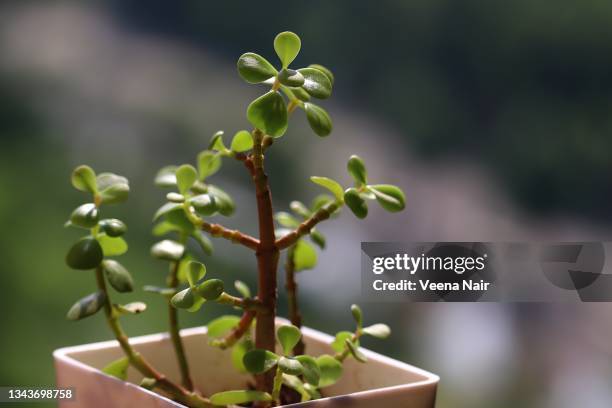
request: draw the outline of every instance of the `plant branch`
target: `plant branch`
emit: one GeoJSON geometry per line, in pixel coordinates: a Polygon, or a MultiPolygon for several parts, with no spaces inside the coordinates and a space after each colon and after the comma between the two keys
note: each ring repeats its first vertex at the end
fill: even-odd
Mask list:
{"type": "Polygon", "coordinates": [[[215,339],[210,342],[211,345],[219,348],[224,349],[231,347],[246,334],[251,325],[252,322],[256,315],[256,312],[252,310],[246,310],[243,314],[240,320],[236,326],[224,337],[220,339],[215,339]]]}
{"type": "Polygon", "coordinates": [[[230,305],[241,308],[247,310],[260,311],[265,309],[264,305],[259,300],[250,298],[240,298],[229,294],[224,292],[214,301],[220,304],[230,305]]]}
{"type": "Polygon", "coordinates": [[[279,239],[275,242],[279,250],[285,249],[295,244],[299,238],[307,234],[319,223],[329,218],[339,207],[339,202],[334,202],[326,205],[321,208],[298,226],[295,230],[279,239]]]}
{"type": "Polygon", "coordinates": [[[186,215],[192,224],[214,237],[221,237],[231,241],[231,242],[240,244],[253,250],[257,250],[259,246],[259,240],[249,235],[236,230],[229,229],[219,224],[207,222],[196,214],[192,207],[185,203],[184,210],[186,215]]]}
{"type": "MultiPolygon", "coordinates": [[[[287,298],[289,318],[292,324],[300,329],[302,325],[302,318],[299,310],[299,306],[297,296],[297,292],[298,286],[295,277],[295,246],[292,246],[288,251],[285,265],[287,298]]],[[[305,349],[305,345],[301,337],[293,351],[295,355],[299,355],[304,354],[305,349]]]]}
{"type": "Polygon", "coordinates": [[[105,299],[104,309],[107,321],[116,338],[127,357],[131,365],[134,367],[144,376],[155,380],[155,386],[167,393],[180,402],[195,408],[208,408],[212,407],[208,400],[197,394],[189,391],[168,379],[154,368],[145,358],[132,347],[127,336],[123,330],[114,311],[107,289],[102,268],[98,267],[96,270],[96,277],[98,288],[105,295],[105,299]]]}
{"type": "MultiPolygon", "coordinates": [[[[343,351],[335,354],[334,358],[339,361],[342,362],[347,358],[350,352],[350,351],[347,345],[344,345],[343,351]]],[[[351,342],[356,342],[361,336],[361,332],[357,329],[351,338],[351,342]]]]}

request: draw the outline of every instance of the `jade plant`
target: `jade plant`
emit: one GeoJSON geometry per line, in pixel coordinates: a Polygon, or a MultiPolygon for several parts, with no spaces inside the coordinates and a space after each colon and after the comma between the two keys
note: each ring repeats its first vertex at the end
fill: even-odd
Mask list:
{"type": "Polygon", "coordinates": [[[405,207],[405,196],[398,187],[385,184],[369,184],[365,164],[357,155],[349,158],[347,168],[355,183],[347,189],[328,177],[311,177],[312,181],[331,193],[316,197],[309,206],[297,201],[290,203],[290,212],[274,213],[271,192],[264,164],[265,156],[274,144],[283,141],[291,115],[299,109],[305,112],[308,123],[316,135],[324,137],[332,132],[332,122],[327,112],[311,99],[326,99],[331,95],[334,77],[330,70],[317,64],[298,69],[289,68],[301,48],[300,38],[292,32],[282,32],[274,39],[274,49],[280,61],[278,69],[257,53],[245,53],[237,61],[238,74],[248,83],[267,86],[265,93],[250,103],[245,114],[254,129],[236,132],[227,148],[222,130],[214,134],[207,148],[197,155],[196,165],[169,166],[160,170],[155,179],[157,186],[174,190],[166,194],[167,201],[154,215],[153,234],[163,239],[152,247],[151,255],[168,265],[166,287],[144,286],[143,290],[158,294],[168,309],[168,329],[181,375],[180,382],[175,382],[160,372],[131,346],[120,322],[124,317],[144,312],[147,306],[141,302],[122,304],[113,303],[109,286],[121,293],[134,291],[133,279],[127,269],[115,259],[129,249],[123,236],[128,229],[122,220],[101,217],[104,207],[126,201],[130,190],[127,178],[111,173],[96,174],[89,166],[79,166],[72,173],[72,186],[90,196],[90,200],[73,211],[67,225],[86,230],[86,235],[73,245],[65,259],[71,269],[95,271],[97,291],[77,301],[68,312],[67,319],[78,320],[103,310],[107,321],[126,356],[105,366],[104,372],[125,380],[130,365],[143,375],[142,387],[157,390],[190,407],[224,406],[238,404],[269,406],[318,398],[341,377],[345,360],[349,357],[363,363],[367,359],[360,350],[360,338],[366,335],[385,339],[391,332],[384,323],[364,327],[361,308],[353,304],[351,310],[355,323],[354,330],[337,332],[330,354],[311,356],[302,340],[296,273],[313,268],[317,262],[317,247],[324,249],[326,240],[317,227],[320,223],[339,214],[345,204],[357,218],[367,217],[367,200],[376,200],[386,211],[397,212],[405,207]],[[212,395],[203,395],[195,388],[185,352],[179,332],[178,311],[198,312],[208,302],[216,302],[241,311],[241,315],[225,315],[208,323],[209,346],[231,350],[231,361],[238,371],[252,373],[255,381],[244,385],[244,390],[229,390],[212,395]],[[227,193],[209,181],[220,169],[224,159],[242,163],[252,180],[256,197],[258,237],[209,221],[211,216],[232,216],[236,205],[227,193]],[[257,292],[253,293],[245,283],[236,280],[233,291],[224,284],[222,271],[209,271],[201,260],[214,252],[209,236],[228,240],[254,252],[257,272],[257,292]],[[281,252],[285,252],[286,288],[290,324],[277,324],[277,274],[281,252]],[[188,241],[195,241],[196,246],[188,246],[188,241]]]}

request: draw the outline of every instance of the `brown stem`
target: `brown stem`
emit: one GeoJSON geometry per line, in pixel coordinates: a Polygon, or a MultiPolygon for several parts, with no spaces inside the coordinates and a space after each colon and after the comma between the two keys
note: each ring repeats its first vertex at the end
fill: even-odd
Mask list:
{"type": "Polygon", "coordinates": [[[239,340],[243,337],[250,327],[253,320],[255,318],[256,312],[252,310],[246,310],[243,314],[239,322],[226,336],[221,339],[216,339],[211,341],[211,345],[224,349],[228,348],[232,346],[239,340]]]}
{"type": "Polygon", "coordinates": [[[167,393],[180,402],[195,408],[207,408],[212,407],[208,400],[195,393],[189,391],[168,379],[154,368],[145,358],[132,347],[127,336],[123,330],[113,309],[111,301],[107,290],[102,268],[98,267],[96,270],[96,277],[98,288],[105,296],[106,300],[104,305],[104,309],[107,321],[116,338],[131,364],[134,367],[144,376],[155,380],[155,386],[167,393]]]}
{"type": "MultiPolygon", "coordinates": [[[[168,301],[169,331],[173,345],[179,368],[181,375],[182,385],[191,392],[194,388],[182,340],[180,336],[178,320],[178,310],[168,301]]],[[[180,265],[180,261],[176,261],[172,266],[168,278],[168,286],[176,290],[179,284],[178,277],[178,270],[180,265]]]]}
{"type": "Polygon", "coordinates": [[[185,213],[190,222],[202,230],[209,233],[212,237],[221,237],[229,240],[235,243],[241,244],[253,250],[257,250],[259,246],[259,240],[249,235],[236,230],[229,229],[219,224],[212,224],[207,222],[196,214],[193,208],[186,204],[184,208],[185,213]]]}
{"type": "Polygon", "coordinates": [[[295,244],[299,238],[311,232],[311,229],[321,222],[327,219],[339,208],[339,202],[334,202],[324,206],[299,225],[295,230],[279,239],[276,241],[276,245],[279,250],[285,249],[295,244]]]}
{"type": "MultiPolygon", "coordinates": [[[[276,276],[279,256],[279,250],[276,245],[273,216],[272,200],[267,177],[263,164],[264,157],[262,143],[264,135],[259,129],[255,129],[253,133],[254,145],[252,156],[253,172],[253,180],[255,185],[257,202],[259,231],[259,244],[256,250],[258,269],[258,298],[265,307],[256,314],[255,344],[257,348],[275,352],[275,323],[277,292],[277,280],[276,276]]],[[[257,390],[271,392],[273,385],[273,371],[256,377],[257,390]]]]}
{"type": "MultiPolygon", "coordinates": [[[[302,318],[299,310],[297,294],[298,286],[295,277],[295,246],[292,246],[288,251],[285,265],[287,298],[288,304],[289,319],[294,326],[301,328],[302,324],[302,318]]],[[[305,348],[305,344],[301,338],[293,349],[294,355],[300,355],[304,354],[305,348]]]]}

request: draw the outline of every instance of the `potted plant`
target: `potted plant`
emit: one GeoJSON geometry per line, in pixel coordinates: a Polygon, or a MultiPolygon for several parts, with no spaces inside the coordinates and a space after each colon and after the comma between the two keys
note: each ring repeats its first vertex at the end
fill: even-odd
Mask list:
{"type": "Polygon", "coordinates": [[[355,185],[346,189],[328,177],[311,177],[312,181],[332,193],[316,197],[310,206],[295,201],[290,204],[291,212],[274,213],[264,157],[286,132],[290,116],[297,110],[303,110],[314,133],[323,138],[331,133],[332,122],[327,112],[310,99],[327,99],[331,94],[334,77],[328,69],[318,64],[296,70],[288,68],[300,50],[301,41],[295,33],[283,32],[274,39],[274,48],[282,64],[279,70],[257,53],[244,53],[237,62],[239,75],[248,83],[269,85],[269,90],[249,104],[246,115],[254,130],[238,130],[227,148],[221,131],[214,134],[207,149],[198,154],[196,167],[189,164],[162,168],[155,179],[157,186],[174,189],[154,217],[154,235],[169,236],[152,246],[151,255],[168,264],[167,287],[144,286],[144,290],[158,294],[168,308],[168,334],[128,339],[120,323],[124,316],[142,313],[146,308],[145,303],[113,304],[111,291],[130,292],[135,287],[129,271],[115,259],[127,251],[125,222],[100,216],[105,206],[125,201],[129,193],[129,180],[113,173],[96,174],[89,166],[79,166],[72,172],[72,185],[92,198],[72,212],[67,225],[86,230],[86,235],[76,242],[68,252],[66,262],[74,270],[93,270],[97,291],[77,301],[68,311],[67,318],[75,321],[102,311],[117,341],[61,349],[54,352],[58,386],[75,388],[75,400],[61,402],[67,406],[178,406],[201,407],[238,405],[273,406],[298,403],[314,406],[341,404],[355,406],[403,406],[433,408],[438,377],[426,372],[360,348],[361,336],[387,337],[391,330],[384,324],[365,325],[360,307],[352,305],[353,327],[332,337],[301,326],[296,273],[316,266],[316,247],[325,248],[325,238],[317,228],[320,223],[337,215],[345,205],[360,219],[368,214],[367,200],[374,200],[391,213],[403,210],[406,197],[397,186],[369,183],[364,162],[356,155],[348,160],[348,169],[355,185]],[[223,158],[242,164],[252,179],[257,201],[258,237],[208,221],[211,215],[231,216],[235,207],[232,197],[208,180],[220,169],[223,158]],[[234,282],[234,290],[228,290],[218,271],[209,271],[186,246],[188,240],[195,240],[205,255],[213,253],[209,236],[229,240],[254,252],[258,274],[257,294],[241,281],[234,282]],[[214,302],[241,310],[241,316],[227,315],[210,322],[207,327],[179,331],[178,310],[197,311],[208,302],[214,302]],[[281,252],[286,252],[284,268],[290,320],[277,319],[277,276],[281,252]]]}

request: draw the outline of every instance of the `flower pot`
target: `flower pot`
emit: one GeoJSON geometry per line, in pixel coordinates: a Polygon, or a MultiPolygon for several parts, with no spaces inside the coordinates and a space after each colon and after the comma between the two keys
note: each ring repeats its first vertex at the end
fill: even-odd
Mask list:
{"type": "MultiPolygon", "coordinates": [[[[433,408],[435,404],[436,390],[439,377],[428,372],[370,351],[362,349],[369,360],[365,365],[350,359],[345,362],[343,376],[339,382],[322,390],[326,398],[292,405],[292,407],[314,408],[327,407],[390,407],[433,408]]],[[[95,407],[131,408],[136,407],[184,407],[182,405],[137,385],[143,377],[131,367],[128,371],[128,383],[100,372],[100,368],[124,355],[116,341],[101,342],[59,349],[53,353],[58,387],[73,387],[75,394],[74,400],[60,402],[60,408],[95,407]]],[[[239,374],[231,364],[230,351],[207,346],[207,330],[203,327],[182,330],[181,332],[195,385],[205,395],[232,389],[244,389],[251,378],[248,374],[239,374]]],[[[179,378],[178,369],[168,334],[155,334],[130,339],[131,344],[160,371],[175,380],[179,378]]],[[[303,333],[308,353],[314,355],[333,352],[330,346],[333,337],[305,327],[303,333]]]]}

